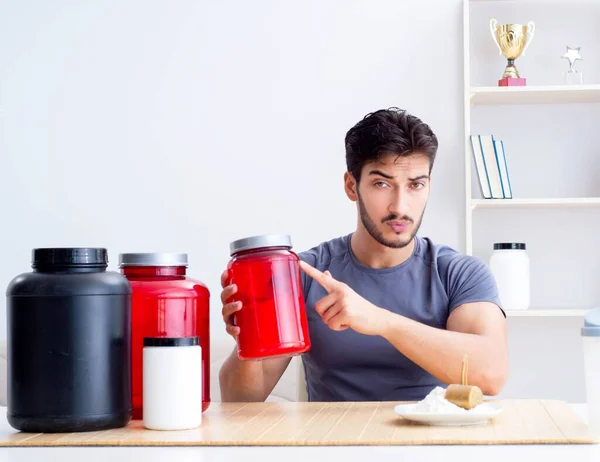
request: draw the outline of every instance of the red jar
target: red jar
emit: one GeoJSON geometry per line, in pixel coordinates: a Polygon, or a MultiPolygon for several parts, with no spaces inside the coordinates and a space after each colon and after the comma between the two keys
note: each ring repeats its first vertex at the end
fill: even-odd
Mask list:
{"type": "Polygon", "coordinates": [[[132,339],[131,346],[133,419],[143,419],[143,341],[144,337],[190,337],[199,336],[202,350],[202,390],[197,391],[202,394],[202,411],[206,410],[210,403],[210,375],[209,290],[202,282],[186,277],[188,263],[187,254],[155,253],[127,253],[120,255],[120,267],[122,272],[129,281],[132,288],[132,339]]]}
{"type": "Polygon", "coordinates": [[[235,314],[235,323],[240,329],[237,348],[239,359],[258,359],[298,355],[310,350],[310,341],[300,274],[299,258],[292,250],[291,237],[284,235],[267,235],[247,238],[232,242],[230,248],[231,259],[228,266],[229,282],[237,285],[237,293],[231,297],[231,301],[242,301],[242,309],[235,314]]]}

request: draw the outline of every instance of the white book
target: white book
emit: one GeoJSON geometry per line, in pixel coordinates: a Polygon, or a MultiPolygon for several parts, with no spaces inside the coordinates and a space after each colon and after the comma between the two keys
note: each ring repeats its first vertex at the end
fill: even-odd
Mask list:
{"type": "Polygon", "coordinates": [[[485,165],[488,176],[492,199],[501,199],[505,198],[503,191],[500,173],[500,170],[497,158],[492,135],[479,135],[485,165]]]}
{"type": "Polygon", "coordinates": [[[487,199],[491,198],[491,194],[488,177],[485,166],[484,161],[483,154],[478,135],[471,135],[470,138],[473,156],[480,187],[480,191],[483,197],[487,199]]]}

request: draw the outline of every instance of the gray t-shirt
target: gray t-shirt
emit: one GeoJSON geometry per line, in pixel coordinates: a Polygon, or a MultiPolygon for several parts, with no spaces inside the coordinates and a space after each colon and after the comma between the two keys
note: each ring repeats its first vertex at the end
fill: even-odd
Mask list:
{"type": "MultiPolygon", "coordinates": [[[[321,271],[328,270],[335,279],[345,283],[361,296],[377,306],[433,327],[445,329],[448,317],[456,307],[469,302],[492,302],[501,309],[495,280],[485,263],[474,257],[461,254],[449,247],[436,245],[427,238],[415,237],[414,251],[410,258],[396,267],[381,269],[370,268],[358,262],[350,247],[351,234],[324,243],[299,254],[300,258],[321,271]]],[[[328,293],[321,285],[301,271],[312,349],[302,356],[307,383],[308,401],[384,401],[421,400],[435,387],[443,384],[430,374],[400,353],[391,343],[379,336],[362,335],[352,330],[333,331],[324,323],[314,309],[314,304],[328,293]]]]}

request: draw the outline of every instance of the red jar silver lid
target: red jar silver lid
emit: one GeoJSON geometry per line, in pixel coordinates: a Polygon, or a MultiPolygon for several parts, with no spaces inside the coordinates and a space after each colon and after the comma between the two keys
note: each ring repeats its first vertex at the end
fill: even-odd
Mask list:
{"type": "Polygon", "coordinates": [[[230,255],[233,255],[242,251],[252,250],[260,248],[273,247],[281,247],[292,248],[292,243],[289,235],[277,234],[265,235],[253,236],[237,240],[230,243],[230,255]]]}
{"type": "Polygon", "coordinates": [[[123,253],[119,255],[119,267],[128,266],[157,266],[164,267],[183,266],[188,267],[188,257],[186,253],[154,252],[156,253],[123,253]]]}

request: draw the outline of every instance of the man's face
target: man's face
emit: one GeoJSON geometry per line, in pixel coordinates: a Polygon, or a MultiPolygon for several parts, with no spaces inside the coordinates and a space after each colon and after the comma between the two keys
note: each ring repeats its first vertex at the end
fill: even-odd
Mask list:
{"type": "Polygon", "coordinates": [[[382,157],[379,162],[374,162],[364,165],[361,174],[361,180],[356,190],[357,194],[357,200],[362,224],[373,238],[382,245],[393,248],[402,248],[409,244],[419,229],[425,209],[430,190],[430,165],[428,157],[423,154],[414,154],[407,157],[399,157],[393,153],[382,157]]]}

